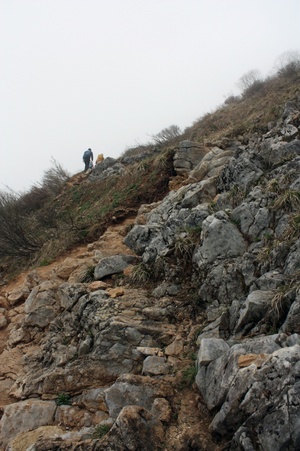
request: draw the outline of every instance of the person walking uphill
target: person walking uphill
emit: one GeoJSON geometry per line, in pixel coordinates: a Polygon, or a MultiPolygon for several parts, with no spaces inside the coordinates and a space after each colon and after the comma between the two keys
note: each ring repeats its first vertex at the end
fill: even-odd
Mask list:
{"type": "Polygon", "coordinates": [[[85,172],[89,169],[90,165],[93,161],[93,153],[91,149],[90,148],[84,152],[83,157],[83,161],[85,165],[85,167],[84,172],[85,172]]]}

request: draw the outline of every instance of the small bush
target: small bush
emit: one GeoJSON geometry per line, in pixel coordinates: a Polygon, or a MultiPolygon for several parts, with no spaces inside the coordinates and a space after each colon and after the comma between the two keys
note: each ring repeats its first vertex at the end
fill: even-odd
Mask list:
{"type": "Polygon", "coordinates": [[[278,75],[282,77],[289,78],[293,78],[299,76],[300,66],[300,61],[296,61],[288,64],[279,71],[278,70],[278,75]]]}
{"type": "Polygon", "coordinates": [[[299,210],[300,206],[300,193],[297,191],[292,190],[288,189],[282,194],[278,197],[274,204],[273,209],[276,210],[282,209],[286,212],[290,212],[294,210],[299,210]]]}
{"type": "Polygon", "coordinates": [[[192,365],[184,369],[182,373],[181,385],[186,387],[190,387],[194,382],[195,378],[197,374],[197,369],[195,364],[192,364],[192,365]]]}
{"type": "Polygon", "coordinates": [[[236,103],[241,99],[238,96],[230,95],[224,102],[225,105],[228,105],[236,103]]]}
{"type": "Polygon", "coordinates": [[[237,84],[237,85],[242,91],[242,96],[243,98],[247,98],[252,96],[257,93],[260,92],[265,85],[265,83],[262,79],[260,74],[258,70],[250,70],[250,71],[246,73],[241,77],[240,78],[237,84]]]}
{"type": "Polygon", "coordinates": [[[189,235],[185,234],[186,235],[178,235],[176,238],[174,246],[174,253],[177,258],[183,262],[184,266],[191,262],[192,257],[195,246],[195,243],[189,235]]]}
{"type": "Polygon", "coordinates": [[[300,66],[300,56],[298,51],[287,51],[280,55],[277,59],[275,63],[275,67],[278,76],[283,78],[292,79],[299,76],[300,66]]]}
{"type": "Polygon", "coordinates": [[[177,231],[175,238],[174,243],[171,250],[171,255],[173,254],[177,260],[177,264],[183,267],[187,267],[192,264],[192,258],[196,245],[199,243],[202,229],[201,225],[196,226],[186,226],[182,229],[177,231]]]}
{"type": "Polygon", "coordinates": [[[44,267],[44,266],[48,266],[51,262],[50,261],[46,259],[43,259],[39,261],[39,266],[44,267]]]}
{"type": "Polygon", "coordinates": [[[279,287],[281,288],[277,290],[277,292],[272,299],[271,304],[271,310],[274,312],[276,319],[279,319],[285,309],[286,300],[285,298],[286,292],[286,288],[282,287],[279,287]]]}
{"type": "Polygon", "coordinates": [[[92,435],[92,438],[95,439],[100,439],[104,436],[110,431],[111,428],[112,427],[106,424],[101,424],[97,426],[96,426],[94,431],[92,435]]]}
{"type": "Polygon", "coordinates": [[[69,394],[64,393],[60,393],[57,398],[56,400],[56,404],[59,406],[64,405],[71,405],[71,398],[69,394]]]}
{"type": "Polygon", "coordinates": [[[279,193],[281,190],[281,185],[277,179],[272,179],[268,181],[266,185],[266,190],[269,192],[279,193]]]}
{"type": "Polygon", "coordinates": [[[140,263],[134,267],[132,272],[130,276],[131,281],[136,284],[138,285],[142,285],[148,282],[151,278],[153,274],[153,272],[150,267],[151,266],[144,264],[146,263],[140,263]]]}
{"type": "Polygon", "coordinates": [[[229,199],[231,200],[233,207],[236,207],[245,199],[246,195],[246,191],[243,189],[238,185],[234,185],[231,189],[229,193],[229,199]]]}
{"type": "Polygon", "coordinates": [[[88,283],[94,281],[94,274],[95,266],[89,266],[86,270],[86,271],[81,280],[81,283],[88,283]]]}
{"type": "Polygon", "coordinates": [[[265,84],[266,83],[262,80],[256,80],[248,87],[244,90],[242,94],[244,98],[253,96],[254,95],[260,92],[264,88],[265,84]]]}
{"type": "Polygon", "coordinates": [[[300,213],[296,213],[289,218],[289,226],[285,234],[285,238],[289,240],[296,238],[298,238],[300,235],[300,213]]]}

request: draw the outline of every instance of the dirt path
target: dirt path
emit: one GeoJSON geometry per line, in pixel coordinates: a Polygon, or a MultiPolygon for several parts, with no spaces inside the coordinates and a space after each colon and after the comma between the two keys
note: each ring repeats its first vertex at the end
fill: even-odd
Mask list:
{"type": "Polygon", "coordinates": [[[127,227],[133,223],[134,219],[129,219],[120,224],[110,226],[105,233],[101,236],[99,240],[91,244],[78,246],[69,252],[62,255],[49,265],[35,268],[25,271],[9,282],[1,287],[0,296],[8,318],[8,325],[4,328],[0,330],[0,408],[14,401],[13,397],[9,396],[9,392],[17,378],[24,374],[24,357],[29,355],[37,350],[37,346],[33,343],[25,344],[19,343],[15,346],[9,345],[9,337],[14,330],[16,335],[24,318],[24,300],[16,303],[16,305],[11,306],[6,298],[12,293],[17,293],[23,289],[27,279],[31,274],[35,274],[38,280],[47,280],[53,278],[53,275],[57,269],[67,258],[82,261],[90,258],[96,250],[104,256],[120,254],[128,254],[132,252],[123,244],[123,240],[127,227]]]}
{"type": "Polygon", "coordinates": [[[177,415],[177,421],[167,430],[166,443],[166,451],[170,451],[174,450],[179,451],[193,450],[214,451],[221,451],[222,447],[213,442],[211,435],[209,432],[210,416],[208,411],[201,399],[201,397],[196,388],[190,387],[177,392],[173,400],[173,404],[176,409],[177,415]]]}

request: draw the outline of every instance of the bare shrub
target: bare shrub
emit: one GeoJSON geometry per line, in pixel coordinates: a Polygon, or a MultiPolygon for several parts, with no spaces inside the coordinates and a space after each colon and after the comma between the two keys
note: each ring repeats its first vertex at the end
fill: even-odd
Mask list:
{"type": "Polygon", "coordinates": [[[264,88],[265,84],[266,83],[262,80],[256,80],[256,81],[252,83],[253,84],[243,91],[243,97],[250,97],[260,92],[264,88]]]}
{"type": "Polygon", "coordinates": [[[26,214],[33,212],[42,208],[47,200],[49,199],[49,193],[47,189],[43,186],[33,185],[30,190],[20,196],[18,203],[21,210],[26,214]]]}
{"type": "Polygon", "coordinates": [[[256,70],[251,70],[243,75],[239,80],[236,85],[241,89],[243,98],[248,97],[249,97],[255,94],[261,90],[265,85],[265,82],[263,81],[259,71],[255,69],[256,70]]]}
{"type": "Polygon", "coordinates": [[[298,75],[300,70],[300,55],[298,51],[289,51],[282,53],[276,60],[274,65],[278,76],[288,78],[292,78],[298,75]]]}
{"type": "Polygon", "coordinates": [[[162,130],[157,134],[152,136],[152,138],[156,144],[164,144],[172,142],[174,139],[179,137],[182,133],[180,129],[177,125],[172,125],[162,130]]]}
{"type": "Polygon", "coordinates": [[[249,71],[240,77],[240,78],[237,83],[237,86],[243,91],[247,89],[254,83],[258,81],[261,81],[261,76],[259,71],[255,69],[249,71]]]}
{"type": "Polygon", "coordinates": [[[70,178],[70,174],[64,169],[62,167],[53,157],[52,160],[52,167],[44,172],[44,175],[42,179],[42,187],[48,191],[50,195],[58,195],[61,191],[64,186],[65,182],[70,178]]]}
{"type": "Polygon", "coordinates": [[[8,256],[13,257],[23,257],[28,258],[38,250],[39,250],[42,244],[36,236],[34,224],[27,215],[24,215],[19,207],[19,198],[15,193],[11,192],[7,193],[0,193],[0,257],[4,257],[8,256]]]}
{"type": "Polygon", "coordinates": [[[52,157],[52,167],[44,172],[44,175],[41,183],[33,185],[30,190],[24,193],[19,196],[19,207],[25,214],[36,211],[40,209],[45,205],[47,201],[61,193],[65,183],[70,177],[67,171],[63,169],[61,165],[54,159],[52,157]]]}
{"type": "Polygon", "coordinates": [[[228,96],[224,102],[225,105],[233,104],[238,102],[240,99],[239,97],[234,95],[230,95],[229,98],[228,96]]]}

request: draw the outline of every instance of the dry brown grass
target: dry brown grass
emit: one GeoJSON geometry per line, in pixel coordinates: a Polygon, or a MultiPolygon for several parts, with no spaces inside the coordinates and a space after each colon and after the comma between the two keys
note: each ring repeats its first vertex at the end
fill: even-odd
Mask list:
{"type": "Polygon", "coordinates": [[[299,76],[299,72],[297,77],[293,79],[281,77],[274,77],[267,80],[263,83],[263,87],[252,95],[244,98],[234,99],[234,102],[227,102],[211,113],[206,114],[198,120],[190,127],[185,130],[184,135],[186,139],[191,139],[198,142],[213,143],[225,137],[231,139],[257,131],[267,131],[267,123],[277,120],[283,112],[284,105],[286,101],[295,98],[300,95],[299,76]]]}
{"type": "Polygon", "coordinates": [[[282,210],[286,212],[298,211],[300,207],[300,193],[297,191],[289,189],[287,189],[281,194],[279,196],[276,200],[273,207],[274,210],[282,210]]]}

